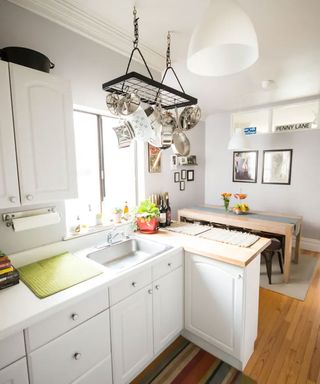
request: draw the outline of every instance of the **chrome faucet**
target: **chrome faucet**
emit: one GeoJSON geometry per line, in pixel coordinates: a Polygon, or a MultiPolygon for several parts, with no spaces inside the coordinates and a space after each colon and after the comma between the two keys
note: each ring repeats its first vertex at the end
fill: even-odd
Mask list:
{"type": "Polygon", "coordinates": [[[112,228],[107,234],[107,243],[109,246],[115,243],[120,242],[126,237],[124,233],[125,232],[119,232],[113,233],[115,232],[115,228],[112,228]],[[119,240],[115,241],[113,240],[118,236],[122,237],[119,240]]]}

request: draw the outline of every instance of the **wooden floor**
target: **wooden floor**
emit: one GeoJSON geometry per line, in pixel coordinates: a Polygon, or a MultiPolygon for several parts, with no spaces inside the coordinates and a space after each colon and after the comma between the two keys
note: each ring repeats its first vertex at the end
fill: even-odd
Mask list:
{"type": "Polygon", "coordinates": [[[320,253],[304,251],[309,257],[318,257],[317,269],[304,302],[260,288],[259,323],[258,335],[254,353],[246,366],[245,373],[259,384],[281,384],[290,383],[309,384],[320,383],[320,253]]]}

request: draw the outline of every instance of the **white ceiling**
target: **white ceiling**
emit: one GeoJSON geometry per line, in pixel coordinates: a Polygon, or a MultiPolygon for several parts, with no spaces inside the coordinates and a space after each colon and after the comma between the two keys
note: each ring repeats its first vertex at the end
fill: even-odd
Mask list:
{"type": "MultiPolygon", "coordinates": [[[[259,105],[312,96],[320,94],[320,0],[237,0],[251,19],[256,29],[259,43],[260,57],[252,67],[238,74],[217,78],[199,77],[188,72],[185,64],[189,39],[193,28],[208,5],[209,0],[63,0],[10,0],[18,4],[61,23],[62,7],[66,9],[68,17],[64,23],[67,27],[68,19],[72,29],[77,30],[76,22],[70,15],[75,12],[83,18],[89,17],[91,22],[108,27],[112,34],[112,42],[109,46],[124,53],[128,54],[133,36],[132,15],[133,4],[136,4],[139,16],[141,49],[151,66],[158,69],[163,69],[165,65],[166,35],[168,30],[172,31],[172,55],[173,65],[183,85],[186,92],[198,98],[205,115],[218,111],[243,109],[259,105]],[[261,89],[261,80],[271,79],[275,81],[275,86],[268,90],[261,89]],[[55,7],[60,10],[60,15],[54,12],[55,7]],[[127,44],[125,49],[123,43],[124,39],[127,44]]],[[[86,25],[79,26],[79,30],[82,34],[86,25]]],[[[175,85],[172,79],[168,79],[168,84],[175,85]]]]}

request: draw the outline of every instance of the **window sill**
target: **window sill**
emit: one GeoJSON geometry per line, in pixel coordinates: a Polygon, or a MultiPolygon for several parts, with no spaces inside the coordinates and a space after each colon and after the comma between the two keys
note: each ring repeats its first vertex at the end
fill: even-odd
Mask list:
{"type": "Polygon", "coordinates": [[[64,238],[63,236],[63,241],[65,241],[89,235],[101,232],[115,228],[120,228],[124,226],[130,225],[132,223],[129,221],[122,221],[121,223],[117,223],[117,224],[111,222],[101,225],[96,225],[88,228],[88,229],[89,230],[78,233],[68,233],[64,238]]]}

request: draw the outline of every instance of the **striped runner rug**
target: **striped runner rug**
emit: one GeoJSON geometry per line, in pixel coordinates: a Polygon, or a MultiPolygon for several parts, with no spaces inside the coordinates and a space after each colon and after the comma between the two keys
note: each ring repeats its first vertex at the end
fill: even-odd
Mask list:
{"type": "Polygon", "coordinates": [[[241,372],[183,338],[181,336],[154,360],[138,377],[131,382],[131,384],[255,384],[256,382],[246,376],[241,372]]]}

